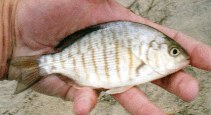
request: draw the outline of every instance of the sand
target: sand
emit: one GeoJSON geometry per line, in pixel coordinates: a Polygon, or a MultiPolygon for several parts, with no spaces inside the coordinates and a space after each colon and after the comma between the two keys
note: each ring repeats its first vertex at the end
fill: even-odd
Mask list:
{"type": "MultiPolygon", "coordinates": [[[[211,45],[211,0],[178,0],[176,1],[170,0],[118,0],[116,0],[124,6],[127,7],[137,14],[150,19],[155,22],[177,30],[195,38],[196,39],[209,45],[211,45]]],[[[48,96],[29,90],[17,95],[13,95],[13,93],[16,83],[15,81],[0,81],[0,114],[3,115],[69,115],[73,115],[72,108],[72,102],[63,101],[62,99],[48,96]]],[[[152,101],[166,112],[173,115],[211,115],[211,72],[204,71],[191,67],[190,67],[185,70],[199,80],[200,84],[200,91],[198,97],[194,101],[190,102],[185,102],[177,97],[158,87],[150,83],[141,85],[140,86],[145,92],[148,97],[152,101]]],[[[91,113],[91,115],[128,115],[130,114],[109,95],[102,95],[99,99],[99,101],[96,107],[91,113]]]]}

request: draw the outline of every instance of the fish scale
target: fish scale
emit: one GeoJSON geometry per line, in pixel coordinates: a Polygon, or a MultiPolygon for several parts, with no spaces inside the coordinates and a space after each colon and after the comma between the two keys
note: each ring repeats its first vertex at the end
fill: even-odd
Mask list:
{"type": "MultiPolygon", "coordinates": [[[[107,84],[115,84],[121,81],[124,83],[133,80],[138,73],[136,73],[136,67],[132,66],[134,65],[139,66],[136,64],[134,64],[133,60],[134,56],[133,56],[131,47],[134,43],[134,41],[141,41],[144,45],[138,44],[140,49],[138,55],[139,58],[143,58],[146,62],[149,60],[147,57],[149,50],[149,45],[154,39],[147,41],[139,38],[143,37],[144,39],[148,36],[145,35],[141,36],[142,35],[137,36],[138,31],[134,34],[136,28],[132,28],[129,26],[125,25],[121,26],[111,27],[97,31],[83,37],[83,39],[77,42],[65,50],[72,50],[73,53],[70,55],[73,57],[63,57],[62,60],[65,60],[65,58],[74,58],[76,62],[69,70],[74,72],[73,67],[77,71],[73,74],[80,78],[75,81],[80,81],[82,86],[86,86],[88,81],[97,82],[103,82],[101,87],[106,88],[108,87],[102,85],[107,84]],[[125,47],[125,51],[120,51],[119,47],[125,47]],[[113,55],[108,53],[109,51],[118,52],[113,55]],[[102,48],[99,50],[93,50],[89,51],[89,49],[94,49],[97,48],[102,48]],[[94,57],[89,55],[93,53],[94,57]],[[90,66],[88,70],[87,65],[90,66]],[[120,32],[121,30],[121,34],[117,34],[120,32]],[[89,42],[91,41],[97,41],[95,42],[89,42]],[[127,63],[123,62],[127,61],[127,63]]],[[[55,62],[59,65],[62,65],[61,61],[55,62]]],[[[64,51],[56,55],[61,55],[66,52],[64,51]]],[[[52,70],[53,71],[48,73],[48,74],[56,72],[52,70]]],[[[154,35],[149,35],[152,36],[154,35]]],[[[54,56],[57,57],[59,56],[54,56]]],[[[62,67],[57,67],[60,68],[62,67]]]]}
{"type": "MultiPolygon", "coordinates": [[[[16,91],[19,92],[29,87],[38,81],[43,76],[53,74],[60,74],[76,82],[76,85],[90,87],[96,89],[100,88],[109,89],[107,92],[111,94],[124,92],[130,87],[164,77],[183,68],[189,64],[189,58],[185,51],[174,41],[155,29],[139,23],[123,21],[119,21],[115,22],[110,22],[89,27],[78,31],[67,37],[55,47],[58,52],[54,54],[44,55],[36,59],[28,57],[29,58],[20,58],[12,61],[13,66],[21,69],[21,71],[27,70],[19,66],[21,62],[26,62],[35,63],[36,67],[31,67],[32,77],[30,77],[31,81],[20,81],[21,85],[18,85],[16,91]]],[[[26,75],[21,77],[27,77],[26,75]]]]}

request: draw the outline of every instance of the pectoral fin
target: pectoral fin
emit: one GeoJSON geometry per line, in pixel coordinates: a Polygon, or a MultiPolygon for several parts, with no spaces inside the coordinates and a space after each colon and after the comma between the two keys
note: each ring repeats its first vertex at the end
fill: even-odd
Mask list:
{"type": "Polygon", "coordinates": [[[124,87],[120,87],[107,90],[105,93],[109,94],[113,94],[122,93],[133,87],[134,86],[126,86],[124,87]]]}

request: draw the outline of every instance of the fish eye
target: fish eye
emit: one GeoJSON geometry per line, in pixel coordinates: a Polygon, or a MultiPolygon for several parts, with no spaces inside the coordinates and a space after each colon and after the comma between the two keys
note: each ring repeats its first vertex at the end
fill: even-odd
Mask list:
{"type": "Polygon", "coordinates": [[[177,48],[173,47],[172,49],[171,47],[170,54],[171,56],[175,56],[174,57],[179,55],[180,54],[180,50],[177,48]]]}

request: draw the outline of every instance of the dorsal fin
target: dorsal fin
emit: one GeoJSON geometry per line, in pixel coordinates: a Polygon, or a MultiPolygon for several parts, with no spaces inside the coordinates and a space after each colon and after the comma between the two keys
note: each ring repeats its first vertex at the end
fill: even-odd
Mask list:
{"type": "Polygon", "coordinates": [[[90,33],[98,30],[104,28],[101,26],[99,25],[101,24],[97,25],[96,25],[88,27],[84,29],[78,31],[66,37],[54,48],[56,52],[57,51],[60,51],[71,45],[75,42],[80,39],[86,35],[90,33]]]}

